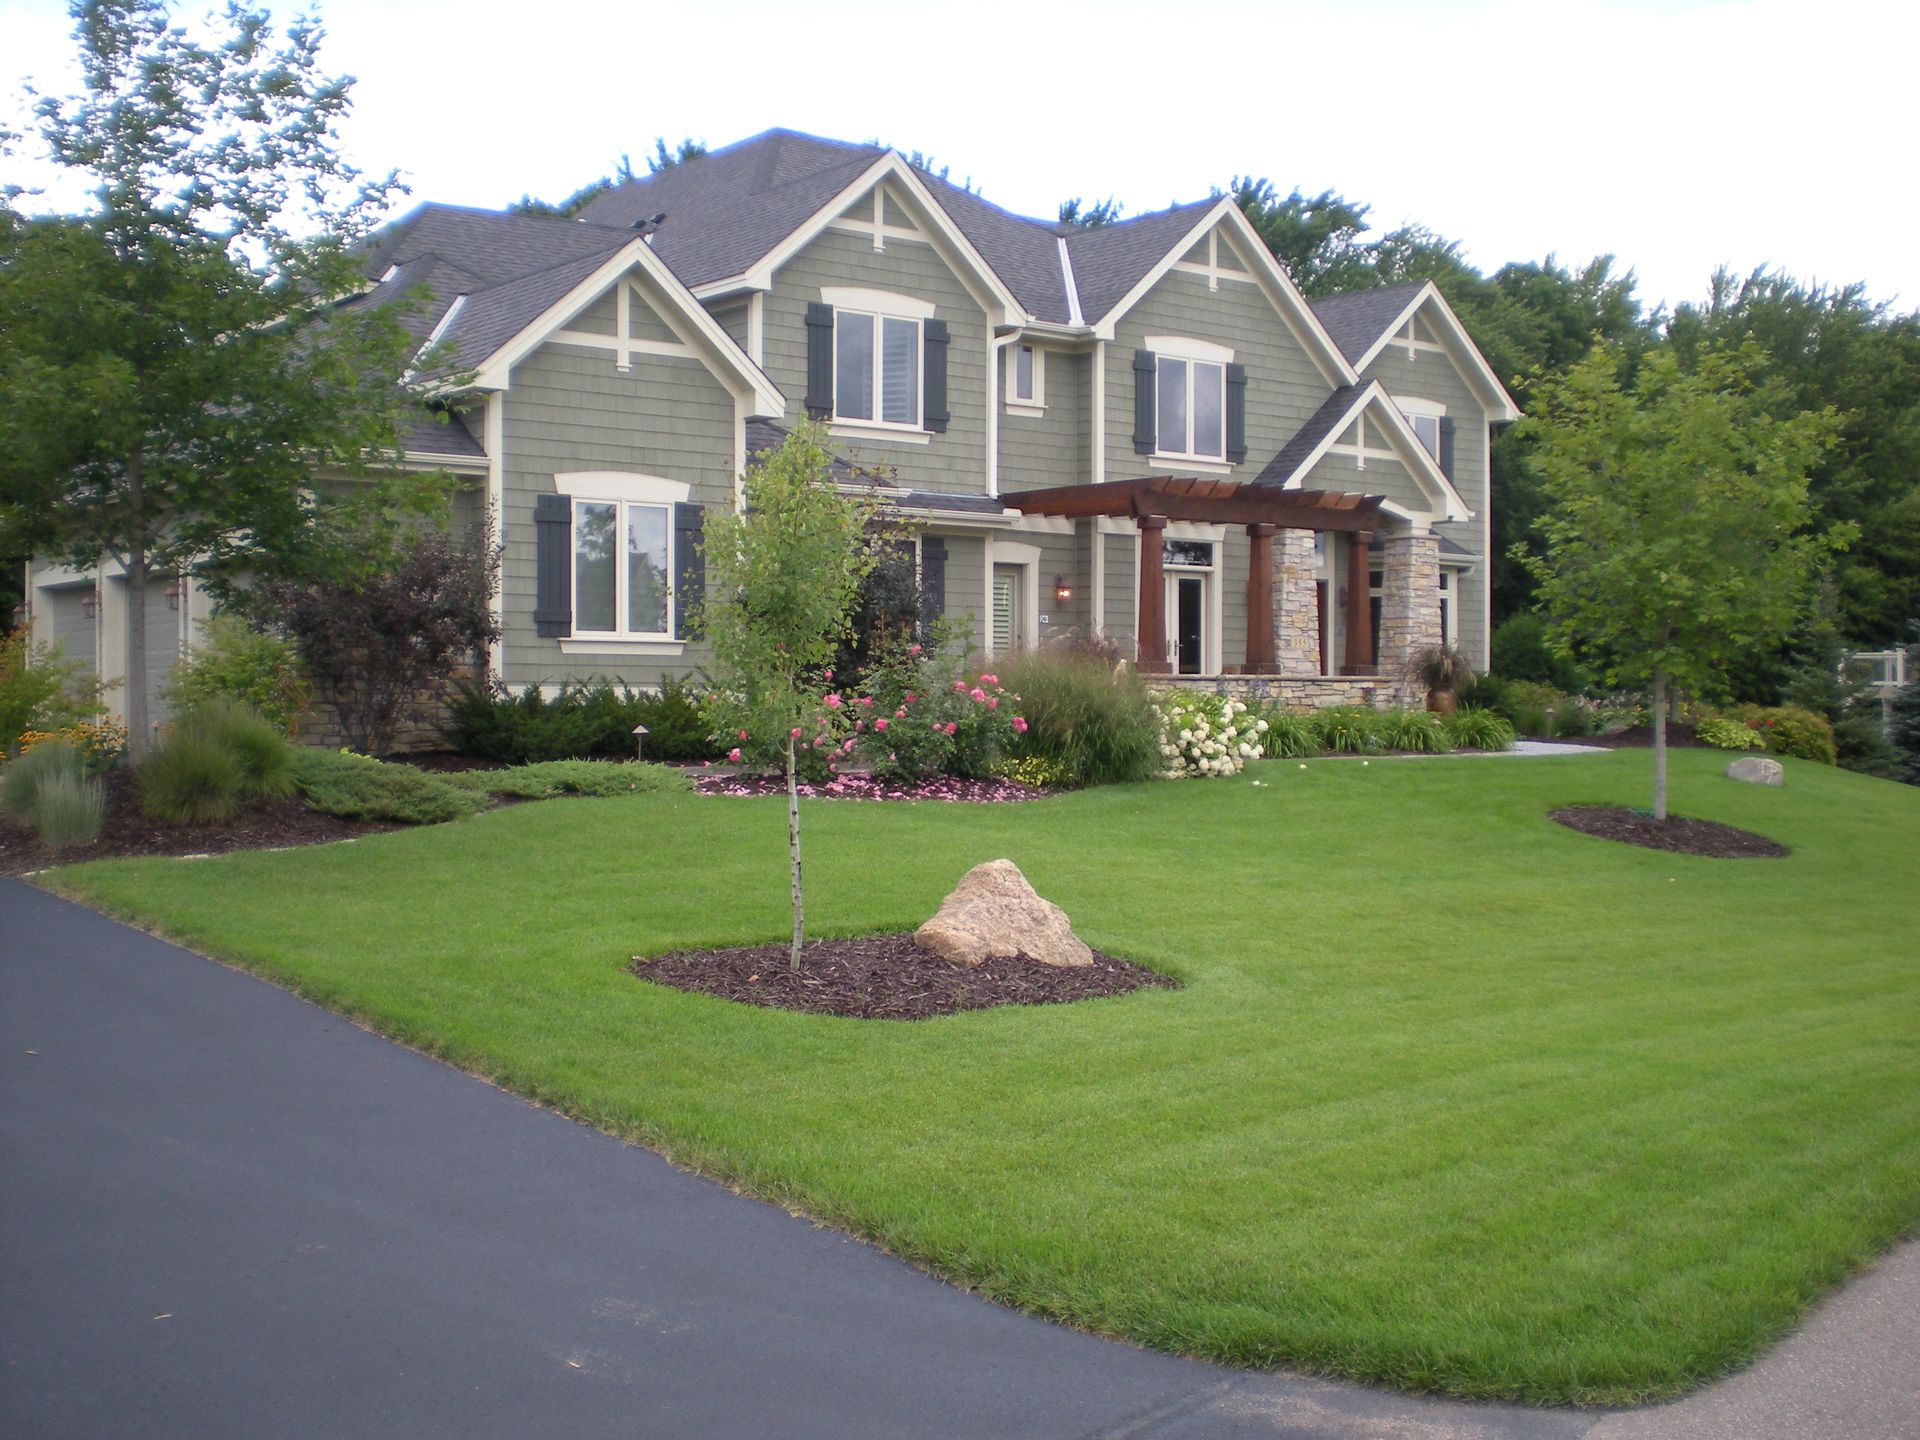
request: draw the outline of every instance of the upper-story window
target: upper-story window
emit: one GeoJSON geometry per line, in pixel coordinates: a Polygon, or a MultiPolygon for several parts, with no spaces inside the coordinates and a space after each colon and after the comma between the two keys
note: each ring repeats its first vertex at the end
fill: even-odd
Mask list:
{"type": "Polygon", "coordinates": [[[946,324],[933,316],[935,306],[916,297],[855,287],[823,287],[821,302],[808,305],[808,412],[837,424],[899,432],[937,431],[946,429],[946,324]]]}
{"type": "Polygon", "coordinates": [[[608,499],[573,498],[574,632],[662,639],[671,635],[669,550],[672,536],[672,506],[608,499]]]}
{"type": "Polygon", "coordinates": [[[1036,416],[1043,411],[1045,404],[1045,352],[1029,344],[1013,344],[1005,352],[1004,396],[1007,407],[1013,413],[1036,416]]]}
{"type": "Polygon", "coordinates": [[[1225,454],[1225,364],[1159,355],[1157,385],[1158,409],[1157,425],[1158,453],[1220,460],[1225,454]]]}
{"type": "Polygon", "coordinates": [[[1423,445],[1437,461],[1441,458],[1441,436],[1446,407],[1433,402],[1411,398],[1401,397],[1396,399],[1396,403],[1423,445]]]}
{"type": "Polygon", "coordinates": [[[919,427],[921,399],[920,373],[921,325],[918,319],[836,308],[835,317],[835,418],[919,427]]]}
{"type": "Polygon", "coordinates": [[[1149,335],[1143,348],[1135,352],[1135,450],[1151,457],[1149,463],[1189,463],[1221,472],[1245,458],[1246,371],[1234,362],[1233,351],[1211,342],[1191,338],[1149,335]]]}

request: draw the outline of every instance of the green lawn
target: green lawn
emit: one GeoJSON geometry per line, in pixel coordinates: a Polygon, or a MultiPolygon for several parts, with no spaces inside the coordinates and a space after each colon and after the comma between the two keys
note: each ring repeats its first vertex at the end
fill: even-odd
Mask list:
{"type": "Polygon", "coordinates": [[[1920,791],[1790,761],[1784,791],[1724,781],[1721,754],[1675,755],[1675,811],[1758,829],[1794,848],[1788,860],[1713,861],[1633,849],[1552,826],[1545,810],[1572,801],[1646,803],[1646,753],[1587,758],[1268,763],[1235,780],[1117,788],[1006,808],[809,803],[808,897],[813,934],[911,929],[971,863],[1010,855],[1096,946],[1180,976],[1187,988],[1067,1006],[975,1012],[918,1023],[854,1022],[743,1007],[639,982],[622,969],[632,953],[780,938],[786,927],[783,802],[663,796],[542,802],[333,847],[215,859],[105,862],[57,873],[53,886],[251,969],[528,1095],[859,1234],[995,1298],[1098,1331],[1225,1362],[1296,1367],[1412,1388],[1540,1401],[1619,1402],[1669,1395],[1743,1363],[1920,1218],[1920,791]]]}

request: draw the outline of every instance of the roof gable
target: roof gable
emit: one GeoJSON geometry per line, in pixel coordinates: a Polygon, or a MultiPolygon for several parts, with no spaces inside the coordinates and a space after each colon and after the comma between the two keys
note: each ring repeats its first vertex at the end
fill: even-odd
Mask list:
{"type": "Polygon", "coordinates": [[[1440,342],[1495,424],[1517,420],[1521,411],[1434,282],[1428,280],[1326,297],[1313,302],[1313,309],[1347,355],[1356,371],[1364,371],[1416,315],[1439,335],[1440,342]]]}
{"type": "Polygon", "coordinates": [[[1453,484],[1414,433],[1403,414],[1377,380],[1354,383],[1338,388],[1260,472],[1255,483],[1298,489],[1310,471],[1358,417],[1364,415],[1385,433],[1398,459],[1433,504],[1435,522],[1470,519],[1473,514],[1453,484]]]}

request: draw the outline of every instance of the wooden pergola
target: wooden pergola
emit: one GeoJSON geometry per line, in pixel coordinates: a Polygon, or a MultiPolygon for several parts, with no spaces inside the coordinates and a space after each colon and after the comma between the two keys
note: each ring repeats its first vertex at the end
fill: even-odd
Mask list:
{"type": "Polygon", "coordinates": [[[1349,582],[1343,674],[1375,674],[1368,584],[1370,550],[1384,497],[1278,488],[1257,483],[1171,477],[1060,486],[1003,496],[1003,503],[1024,513],[1069,518],[1132,518],[1140,532],[1136,633],[1139,669],[1149,673],[1166,673],[1166,606],[1161,533],[1171,521],[1244,525],[1250,541],[1246,662],[1243,673],[1270,674],[1278,671],[1272,593],[1272,535],[1281,528],[1343,533],[1348,537],[1348,575],[1363,577],[1359,583],[1349,582]]]}

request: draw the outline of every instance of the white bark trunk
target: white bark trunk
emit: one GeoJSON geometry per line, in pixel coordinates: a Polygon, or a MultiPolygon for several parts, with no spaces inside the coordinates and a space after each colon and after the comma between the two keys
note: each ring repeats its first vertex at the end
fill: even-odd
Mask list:
{"type": "Polygon", "coordinates": [[[788,813],[791,869],[791,894],[793,929],[790,953],[790,969],[799,969],[804,927],[801,845],[794,741],[790,735],[786,743],[786,774],[789,805],[788,813]]]}
{"type": "Polygon", "coordinates": [[[1652,719],[1653,727],[1653,745],[1652,749],[1654,778],[1653,815],[1656,821],[1667,819],[1667,737],[1666,679],[1663,671],[1655,670],[1653,677],[1652,719]]]}
{"type": "Polygon", "coordinates": [[[126,630],[126,705],[129,757],[136,765],[149,749],[151,739],[147,700],[147,586],[149,567],[145,549],[137,543],[129,548],[125,576],[127,609],[126,630]]]}

